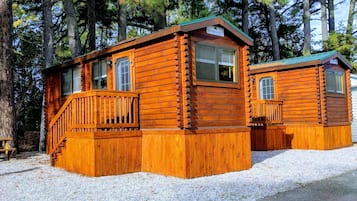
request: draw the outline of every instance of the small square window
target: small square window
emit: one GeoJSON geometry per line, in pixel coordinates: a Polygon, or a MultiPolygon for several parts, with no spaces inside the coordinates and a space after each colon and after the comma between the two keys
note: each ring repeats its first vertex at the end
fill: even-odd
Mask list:
{"type": "Polygon", "coordinates": [[[195,50],[196,52],[196,76],[198,80],[207,81],[231,82],[237,82],[237,71],[235,58],[236,58],[235,50],[227,48],[211,46],[199,44],[196,44],[195,50]]]}
{"type": "Polygon", "coordinates": [[[81,90],[81,69],[78,65],[77,67],[68,69],[62,72],[61,77],[61,92],[62,96],[66,96],[71,94],[73,93],[80,92],[81,90]]]}
{"type": "Polygon", "coordinates": [[[330,70],[326,70],[325,72],[326,82],[326,91],[329,93],[344,94],[345,92],[345,83],[344,72],[330,70]]]}
{"type": "Polygon", "coordinates": [[[106,89],[107,87],[107,66],[105,58],[104,60],[100,60],[92,63],[92,89],[106,89]]]}

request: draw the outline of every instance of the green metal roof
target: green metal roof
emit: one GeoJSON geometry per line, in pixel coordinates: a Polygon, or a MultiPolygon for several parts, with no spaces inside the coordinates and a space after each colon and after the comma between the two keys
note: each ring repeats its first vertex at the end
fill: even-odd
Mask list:
{"type": "Polygon", "coordinates": [[[350,64],[347,59],[346,59],[340,54],[336,51],[335,50],[331,51],[313,54],[307,56],[303,56],[285,59],[268,62],[257,64],[249,65],[254,68],[265,67],[272,67],[290,65],[297,65],[301,63],[302,64],[307,62],[320,61],[321,63],[331,58],[339,58],[344,64],[350,68],[353,68],[350,64]]]}
{"type": "Polygon", "coordinates": [[[208,20],[212,20],[213,19],[218,18],[222,20],[227,24],[233,28],[234,30],[238,32],[252,42],[253,42],[253,39],[248,35],[233,24],[228,20],[223,17],[219,16],[217,16],[211,15],[213,16],[202,17],[204,18],[199,18],[184,22],[179,23],[180,26],[185,26],[194,24],[203,22],[208,20]]]}

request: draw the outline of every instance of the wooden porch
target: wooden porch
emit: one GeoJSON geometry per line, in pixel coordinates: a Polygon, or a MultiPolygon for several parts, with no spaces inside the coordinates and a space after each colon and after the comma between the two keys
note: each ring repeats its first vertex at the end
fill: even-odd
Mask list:
{"type": "Polygon", "coordinates": [[[252,101],[252,117],[251,122],[252,126],[256,126],[275,125],[282,124],[283,122],[283,101],[279,100],[254,100],[256,101],[252,101]]]}
{"type": "MultiPolygon", "coordinates": [[[[51,165],[63,167],[68,170],[73,171],[92,176],[102,175],[103,171],[97,171],[95,164],[95,152],[104,157],[112,157],[107,155],[119,154],[109,145],[114,142],[119,145],[123,139],[127,144],[131,140],[135,150],[140,150],[141,142],[141,134],[139,130],[138,107],[138,94],[133,92],[101,91],[88,91],[70,95],[49,124],[48,133],[47,153],[51,155],[51,165]],[[83,161],[94,165],[91,170],[79,169],[82,168],[89,168],[82,165],[77,167],[73,164],[67,164],[76,160],[83,161]],[[65,150],[67,145],[74,145],[69,152],[65,150]],[[108,141],[99,146],[98,142],[103,140],[108,141]],[[89,158],[93,158],[94,161],[85,161],[89,158]],[[84,146],[84,143],[86,148],[82,149],[78,149],[84,146]],[[90,152],[86,154],[86,150],[90,152]],[[67,141],[72,140],[72,142],[67,141]]],[[[130,154],[132,158],[127,160],[135,160],[134,164],[140,163],[141,158],[140,154],[134,156],[130,153],[125,153],[126,149],[119,157],[128,157],[126,155],[130,154]]],[[[126,172],[130,172],[134,170],[127,170],[126,172]]],[[[115,171],[111,174],[117,174],[115,171]]]]}

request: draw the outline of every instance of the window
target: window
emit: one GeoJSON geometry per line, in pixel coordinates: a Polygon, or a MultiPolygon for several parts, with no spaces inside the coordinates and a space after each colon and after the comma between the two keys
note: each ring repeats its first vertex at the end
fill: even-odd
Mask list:
{"type": "Polygon", "coordinates": [[[218,47],[199,44],[196,44],[196,75],[198,80],[207,81],[212,81],[233,82],[237,82],[237,73],[235,57],[235,50],[227,48],[218,47]]]}
{"type": "Polygon", "coordinates": [[[122,91],[130,91],[130,63],[128,59],[129,58],[121,58],[116,61],[116,76],[117,74],[116,81],[116,89],[122,91]]]}
{"type": "Polygon", "coordinates": [[[344,72],[330,70],[326,70],[325,72],[326,78],[326,89],[328,93],[331,93],[344,94],[345,88],[344,76],[344,72]]]}
{"type": "Polygon", "coordinates": [[[107,87],[107,68],[106,59],[105,59],[103,60],[102,60],[95,62],[92,63],[92,89],[106,89],[107,87]]]}
{"type": "Polygon", "coordinates": [[[267,100],[271,100],[274,99],[274,82],[272,77],[263,77],[265,78],[261,78],[259,82],[260,98],[261,99],[267,100]]]}
{"type": "Polygon", "coordinates": [[[66,96],[71,94],[73,93],[80,92],[81,90],[81,69],[78,65],[78,67],[68,69],[62,72],[61,77],[61,88],[62,88],[61,92],[62,96],[66,96]]]}

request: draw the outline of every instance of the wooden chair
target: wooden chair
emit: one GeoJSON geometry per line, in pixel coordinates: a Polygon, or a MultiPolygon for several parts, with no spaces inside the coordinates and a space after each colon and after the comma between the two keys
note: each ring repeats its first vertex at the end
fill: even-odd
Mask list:
{"type": "Polygon", "coordinates": [[[0,137],[0,154],[3,153],[4,153],[6,157],[5,159],[10,160],[11,155],[15,153],[16,152],[16,148],[14,148],[10,146],[10,142],[14,140],[10,137],[0,137]]]}

